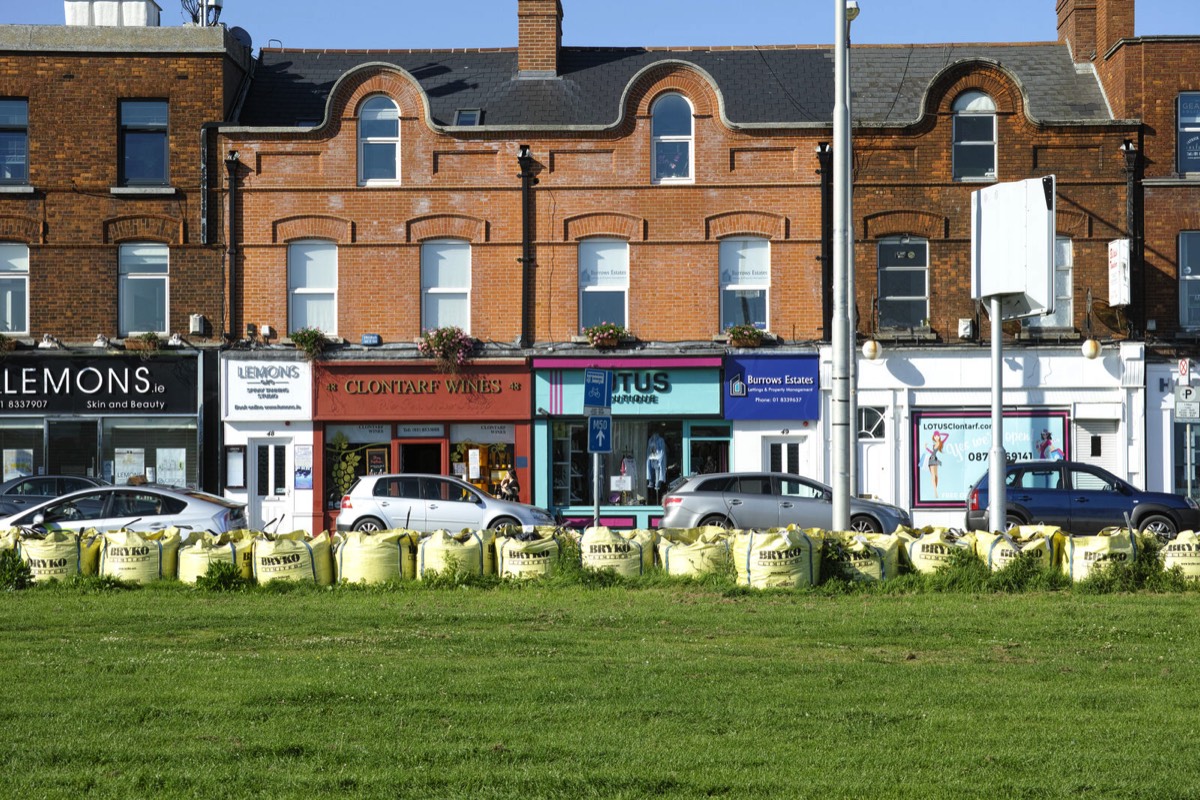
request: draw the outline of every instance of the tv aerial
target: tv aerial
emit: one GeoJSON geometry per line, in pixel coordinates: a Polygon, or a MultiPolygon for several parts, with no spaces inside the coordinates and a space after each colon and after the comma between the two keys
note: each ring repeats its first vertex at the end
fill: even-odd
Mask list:
{"type": "Polygon", "coordinates": [[[217,25],[221,13],[223,8],[224,0],[181,0],[183,10],[190,18],[192,24],[207,27],[217,25]]]}

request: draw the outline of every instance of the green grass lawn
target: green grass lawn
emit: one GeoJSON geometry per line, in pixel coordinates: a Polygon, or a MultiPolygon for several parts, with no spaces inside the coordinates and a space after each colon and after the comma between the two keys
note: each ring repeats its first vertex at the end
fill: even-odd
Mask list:
{"type": "Polygon", "coordinates": [[[0,689],[4,798],[220,797],[607,798],[1011,798],[1179,798],[1200,796],[1200,771],[1183,756],[1199,732],[1196,666],[1200,650],[1200,592],[1091,595],[1069,590],[1009,594],[785,591],[753,592],[713,583],[657,581],[609,586],[599,581],[589,585],[394,587],[203,592],[171,582],[127,592],[49,586],[0,594],[0,660],[9,676],[0,689]]]}

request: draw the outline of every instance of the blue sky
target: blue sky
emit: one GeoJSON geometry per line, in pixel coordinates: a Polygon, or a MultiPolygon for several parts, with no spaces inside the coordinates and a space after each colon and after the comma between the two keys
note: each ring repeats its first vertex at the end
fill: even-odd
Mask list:
{"type": "MultiPolygon", "coordinates": [[[[226,0],[222,22],[247,29],[256,45],[318,48],[410,48],[503,47],[516,45],[516,0],[271,0],[226,0]]],[[[834,0],[563,0],[565,45],[700,45],[829,44],[833,39],[834,0]]],[[[855,43],[1054,41],[1056,37],[1055,0],[859,0],[863,12],[852,28],[855,43]]],[[[1138,35],[1200,34],[1200,0],[1137,0],[1135,29],[1138,35]]],[[[60,0],[8,0],[0,12],[0,24],[63,24],[64,8],[60,0]]],[[[180,0],[159,0],[164,26],[182,23],[180,0]]]]}

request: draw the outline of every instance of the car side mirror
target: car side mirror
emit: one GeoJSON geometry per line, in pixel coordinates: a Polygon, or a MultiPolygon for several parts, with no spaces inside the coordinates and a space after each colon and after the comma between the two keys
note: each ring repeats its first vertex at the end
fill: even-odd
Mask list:
{"type": "Polygon", "coordinates": [[[36,526],[43,525],[45,521],[45,517],[44,513],[38,513],[33,517],[32,521],[32,525],[36,526]]]}
{"type": "Polygon", "coordinates": [[[828,502],[832,502],[833,496],[831,490],[823,490],[822,497],[823,501],[828,502]]]}

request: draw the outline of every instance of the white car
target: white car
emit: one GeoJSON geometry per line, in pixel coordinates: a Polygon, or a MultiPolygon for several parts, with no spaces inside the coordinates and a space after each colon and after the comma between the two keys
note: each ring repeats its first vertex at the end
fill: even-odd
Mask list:
{"type": "Polygon", "coordinates": [[[70,493],[0,519],[0,530],[16,527],[45,530],[82,530],[93,528],[102,531],[121,529],[151,531],[172,527],[218,533],[245,528],[247,524],[244,505],[197,490],[148,484],[135,486],[102,486],[70,493]]]}
{"type": "Polygon", "coordinates": [[[476,530],[509,526],[529,527],[555,525],[555,519],[547,510],[522,503],[498,499],[459,479],[450,476],[406,473],[361,476],[342,499],[340,512],[337,518],[337,531],[371,531],[405,529],[426,532],[438,530],[458,531],[465,528],[476,530]]]}

